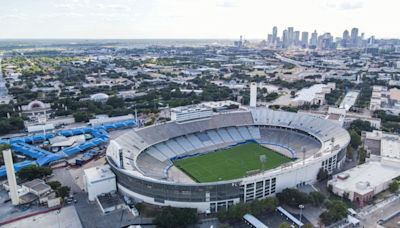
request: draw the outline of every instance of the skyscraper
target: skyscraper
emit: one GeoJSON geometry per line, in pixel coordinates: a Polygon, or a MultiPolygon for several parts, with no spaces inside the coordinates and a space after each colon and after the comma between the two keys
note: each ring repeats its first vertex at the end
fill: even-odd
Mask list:
{"type": "Polygon", "coordinates": [[[358,28],[352,28],[351,33],[351,43],[353,47],[357,47],[358,45],[358,28]]]}
{"type": "Polygon", "coordinates": [[[349,40],[350,37],[348,29],[347,31],[346,29],[343,33],[342,39],[345,40],[349,40]]]}
{"type": "Polygon", "coordinates": [[[318,42],[318,34],[316,30],[312,33],[310,41],[310,45],[313,49],[314,48],[317,46],[318,42]]]}
{"type": "Polygon", "coordinates": [[[274,43],[273,40],[273,35],[272,34],[268,34],[267,41],[268,44],[273,44],[274,43]]]}
{"type": "Polygon", "coordinates": [[[343,33],[342,37],[341,46],[344,47],[348,47],[350,39],[349,31],[347,30],[346,29],[343,33]]]}
{"type": "Polygon", "coordinates": [[[300,31],[296,31],[294,32],[293,43],[294,45],[298,45],[300,41],[300,31]]]}
{"type": "Polygon", "coordinates": [[[278,30],[277,26],[274,26],[272,32],[272,41],[275,45],[277,41],[277,39],[278,30]]]}
{"type": "Polygon", "coordinates": [[[288,42],[289,44],[288,39],[288,30],[284,29],[286,30],[283,30],[282,37],[282,47],[288,47],[288,42]]]}
{"type": "Polygon", "coordinates": [[[287,39],[288,43],[286,44],[289,46],[293,44],[294,36],[294,28],[292,27],[288,27],[287,32],[287,39]]]}
{"type": "Polygon", "coordinates": [[[301,37],[301,44],[303,48],[306,48],[308,45],[308,41],[309,37],[308,39],[309,35],[308,32],[302,32],[301,37]]]}

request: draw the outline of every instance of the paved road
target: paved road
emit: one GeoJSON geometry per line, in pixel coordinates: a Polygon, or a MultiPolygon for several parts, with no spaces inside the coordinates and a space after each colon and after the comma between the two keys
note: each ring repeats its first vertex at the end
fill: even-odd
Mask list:
{"type": "Polygon", "coordinates": [[[0,97],[7,97],[8,95],[8,90],[6,86],[6,83],[3,77],[1,64],[2,62],[2,54],[0,54],[0,97]]]}
{"type": "Polygon", "coordinates": [[[377,227],[377,223],[380,219],[384,219],[400,211],[400,197],[395,196],[393,197],[388,199],[383,202],[377,204],[372,207],[369,207],[365,209],[361,212],[359,213],[359,217],[362,225],[365,227],[377,227]]]}

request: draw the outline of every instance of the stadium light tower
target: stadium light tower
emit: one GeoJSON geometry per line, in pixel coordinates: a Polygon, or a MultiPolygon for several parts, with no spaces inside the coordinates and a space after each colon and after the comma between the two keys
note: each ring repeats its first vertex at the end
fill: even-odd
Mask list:
{"type": "Polygon", "coordinates": [[[300,213],[300,218],[299,220],[301,223],[302,219],[302,214],[304,207],[305,206],[301,204],[299,205],[300,213]]]}
{"type": "Polygon", "coordinates": [[[262,171],[266,170],[265,169],[265,165],[267,161],[267,159],[266,155],[260,155],[260,158],[259,158],[262,165],[262,171]]]}

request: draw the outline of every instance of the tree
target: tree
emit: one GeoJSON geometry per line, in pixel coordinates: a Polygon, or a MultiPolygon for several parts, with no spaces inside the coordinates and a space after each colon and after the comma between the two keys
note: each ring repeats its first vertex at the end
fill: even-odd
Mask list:
{"type": "Polygon", "coordinates": [[[61,198],[63,199],[68,196],[69,196],[70,190],[71,189],[67,186],[64,186],[57,188],[55,192],[56,192],[56,196],[61,198]]]}
{"type": "Polygon", "coordinates": [[[320,216],[320,219],[323,224],[328,225],[329,225],[338,221],[346,217],[348,212],[347,213],[347,208],[346,204],[342,201],[338,200],[334,200],[330,201],[327,201],[326,204],[327,211],[323,212],[320,216]]]}
{"type": "Polygon", "coordinates": [[[344,192],[342,196],[343,201],[344,200],[348,200],[349,198],[350,193],[348,192],[344,192]]]}
{"type": "Polygon", "coordinates": [[[326,180],[329,176],[329,175],[328,171],[323,168],[320,168],[318,173],[317,176],[317,180],[320,181],[326,180]]]}
{"type": "Polygon", "coordinates": [[[292,227],[289,223],[285,222],[283,224],[282,222],[279,226],[279,228],[291,228],[292,227]]]}
{"type": "Polygon", "coordinates": [[[249,213],[255,215],[255,216],[267,213],[272,212],[275,210],[279,203],[277,198],[273,197],[268,197],[268,198],[260,200],[256,200],[251,203],[240,203],[233,205],[227,209],[225,210],[219,210],[217,214],[218,219],[222,222],[228,222],[232,223],[233,222],[240,221],[245,214],[249,213]]]}
{"type": "Polygon", "coordinates": [[[399,189],[399,184],[395,179],[389,186],[389,191],[392,193],[394,193],[398,191],[399,189]]]}
{"type": "Polygon", "coordinates": [[[118,108],[125,107],[125,103],[123,99],[121,98],[115,97],[117,96],[112,96],[114,97],[110,97],[107,101],[106,104],[112,106],[114,108],[118,108]]]}
{"type": "Polygon", "coordinates": [[[350,130],[350,138],[351,136],[350,145],[355,149],[356,149],[362,144],[361,137],[355,130],[350,130]]]}
{"type": "Polygon", "coordinates": [[[310,203],[314,206],[318,206],[322,205],[325,200],[325,196],[320,192],[311,192],[310,194],[309,192],[309,197],[310,203]]]}
{"type": "Polygon", "coordinates": [[[296,208],[301,204],[307,204],[309,201],[308,195],[305,193],[301,192],[296,189],[285,188],[282,192],[281,192],[277,194],[277,197],[279,201],[281,204],[285,204],[291,207],[296,208]]]}
{"type": "Polygon", "coordinates": [[[359,150],[359,164],[364,164],[366,160],[367,154],[366,150],[362,148],[359,150]]]}
{"type": "Polygon", "coordinates": [[[192,209],[184,208],[182,208],[164,207],[160,213],[156,215],[154,222],[157,226],[157,227],[168,228],[183,228],[188,227],[197,223],[198,219],[196,210],[192,209]]]}
{"type": "Polygon", "coordinates": [[[92,115],[88,114],[90,113],[84,112],[77,112],[73,114],[73,116],[76,122],[88,122],[91,117],[92,119],[92,115]]]}
{"type": "Polygon", "coordinates": [[[357,134],[361,135],[361,132],[364,131],[370,132],[374,130],[375,128],[371,126],[370,122],[358,119],[354,121],[350,124],[350,129],[356,130],[357,134]]]}
{"type": "Polygon", "coordinates": [[[53,181],[46,183],[54,190],[55,190],[61,187],[61,183],[58,181],[53,181]]]}
{"type": "MultiPolygon", "coordinates": [[[[8,144],[0,144],[0,166],[4,165],[3,152],[3,150],[11,149],[11,146],[8,144]]],[[[15,155],[13,152],[12,156],[14,157],[15,155]]]]}
{"type": "Polygon", "coordinates": [[[11,145],[9,144],[0,144],[0,152],[2,152],[4,150],[11,149],[11,145]]]}
{"type": "Polygon", "coordinates": [[[28,180],[28,181],[39,178],[43,178],[44,177],[52,174],[52,169],[48,167],[41,167],[34,165],[33,165],[21,169],[18,173],[19,178],[23,180],[28,180]]]}
{"type": "Polygon", "coordinates": [[[347,159],[351,159],[352,161],[354,154],[354,149],[350,146],[348,146],[347,149],[346,155],[347,159]]]}

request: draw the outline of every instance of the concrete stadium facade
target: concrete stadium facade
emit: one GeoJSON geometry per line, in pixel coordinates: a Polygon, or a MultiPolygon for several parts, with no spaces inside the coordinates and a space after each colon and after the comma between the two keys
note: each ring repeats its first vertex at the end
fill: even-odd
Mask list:
{"type": "Polygon", "coordinates": [[[133,129],[111,141],[107,151],[107,160],[116,175],[118,190],[125,195],[150,204],[164,206],[195,208],[200,212],[214,212],[239,202],[247,202],[272,196],[286,188],[290,188],[315,183],[318,171],[322,168],[330,172],[340,168],[345,160],[346,148],[350,141],[350,137],[347,131],[331,121],[304,114],[276,111],[265,108],[253,108],[248,111],[232,112],[214,115],[210,118],[181,123],[171,122],[139,129],[133,129]],[[292,162],[284,164],[277,168],[260,172],[242,178],[226,181],[203,183],[193,183],[171,179],[169,171],[172,166],[171,160],[208,152],[250,140],[272,147],[278,151],[297,159],[292,162]]]}

